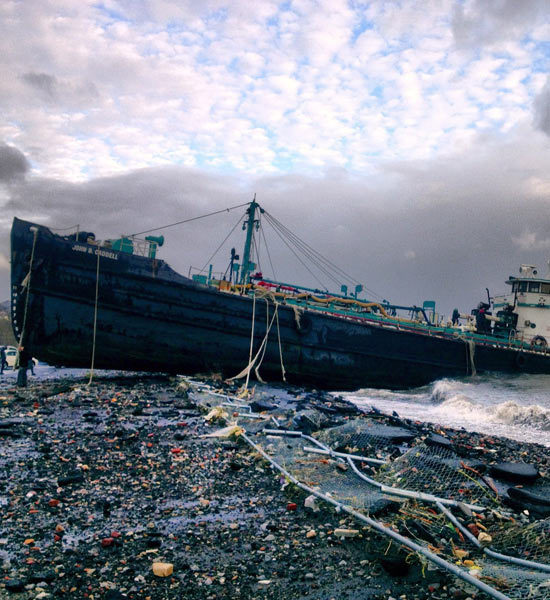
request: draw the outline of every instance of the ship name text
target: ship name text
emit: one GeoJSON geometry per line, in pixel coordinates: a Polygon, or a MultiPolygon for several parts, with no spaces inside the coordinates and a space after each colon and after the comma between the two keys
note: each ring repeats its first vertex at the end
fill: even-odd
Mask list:
{"type": "Polygon", "coordinates": [[[94,248],[93,246],[87,245],[76,244],[71,247],[73,251],[79,252],[96,255],[114,260],[118,260],[118,256],[115,252],[99,248],[94,248]]]}

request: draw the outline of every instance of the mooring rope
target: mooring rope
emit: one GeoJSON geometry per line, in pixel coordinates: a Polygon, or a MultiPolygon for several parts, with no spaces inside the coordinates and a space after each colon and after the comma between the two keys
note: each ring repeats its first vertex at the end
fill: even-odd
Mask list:
{"type": "Polygon", "coordinates": [[[95,298],[94,309],[93,335],[92,346],[92,355],[91,360],[90,375],[88,385],[91,385],[93,379],[95,359],[96,341],[97,323],[98,303],[99,281],[100,252],[98,247],[97,257],[96,278],[95,298]]]}
{"type": "Polygon", "coordinates": [[[468,339],[469,340],[465,340],[467,345],[468,350],[467,351],[469,358],[471,373],[472,376],[475,376],[477,373],[474,360],[475,350],[475,344],[474,340],[468,339]]]}
{"type": "Polygon", "coordinates": [[[466,374],[468,374],[469,369],[471,376],[476,376],[477,372],[474,360],[475,352],[475,341],[466,337],[463,333],[456,336],[460,340],[464,341],[466,350],[466,374]]]}
{"type": "Polygon", "coordinates": [[[282,348],[281,341],[279,322],[278,309],[278,304],[275,300],[276,308],[276,319],[277,327],[278,343],[280,360],[283,383],[284,381],[286,384],[286,374],[283,362],[282,348]]]}
{"type": "MultiPolygon", "coordinates": [[[[259,382],[264,383],[266,382],[260,377],[259,370],[264,358],[267,346],[266,342],[263,346],[263,350],[260,358],[258,363],[255,367],[255,373],[257,378],[259,382]]],[[[270,328],[269,317],[269,303],[267,299],[268,298],[264,298],[266,303],[266,332],[268,332],[270,328]]]]}
{"type": "MultiPolygon", "coordinates": [[[[277,330],[279,354],[282,378],[285,383],[286,381],[286,372],[284,367],[280,331],[278,310],[280,305],[276,298],[276,295],[270,290],[260,288],[254,292],[259,294],[258,295],[266,300],[266,309],[267,313],[268,329],[267,334],[271,330],[272,322],[269,326],[269,308],[268,299],[272,301],[275,307],[275,311],[274,315],[277,323],[277,330]]],[[[267,346],[267,336],[266,341],[260,362],[255,369],[255,372],[260,382],[264,383],[259,374],[259,368],[262,364],[267,346]]]]}
{"type": "Polygon", "coordinates": [[[256,299],[256,295],[254,292],[253,299],[252,321],[251,328],[250,346],[249,355],[249,361],[248,366],[235,376],[226,380],[229,382],[240,379],[246,375],[246,380],[245,384],[244,391],[248,390],[249,376],[251,367],[253,363],[252,358],[254,338],[255,319],[256,299]]]}
{"type": "Polygon", "coordinates": [[[26,286],[26,294],[23,318],[21,333],[19,340],[17,353],[15,365],[19,365],[19,357],[20,351],[23,346],[25,333],[26,333],[27,318],[29,302],[31,278],[36,244],[38,236],[38,228],[34,227],[30,227],[33,232],[33,242],[32,246],[28,272],[21,284],[22,288],[26,286]]]}
{"type": "MultiPolygon", "coordinates": [[[[247,391],[248,387],[250,372],[257,362],[260,356],[262,356],[262,361],[265,350],[270,331],[277,315],[277,311],[275,311],[270,321],[268,321],[266,332],[264,337],[256,354],[252,357],[254,334],[255,310],[255,304],[256,294],[252,297],[254,298],[252,322],[251,341],[249,359],[248,365],[238,374],[226,380],[228,383],[246,376],[246,382],[243,391],[247,391]]],[[[261,364],[261,360],[258,366],[258,368],[261,364]]]]}

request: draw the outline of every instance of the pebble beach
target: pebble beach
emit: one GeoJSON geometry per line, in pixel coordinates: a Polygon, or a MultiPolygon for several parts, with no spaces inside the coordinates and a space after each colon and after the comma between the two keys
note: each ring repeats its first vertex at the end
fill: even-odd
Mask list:
{"type": "MultiPolygon", "coordinates": [[[[6,379],[0,392],[1,484],[0,559],[2,563],[1,598],[166,599],[186,598],[193,599],[239,598],[248,599],[399,599],[403,600],[484,598],[483,594],[441,571],[405,559],[401,548],[324,503],[308,506],[305,492],[283,482],[285,478],[238,438],[207,437],[221,425],[205,420],[206,407],[182,378],[130,375],[98,376],[89,387],[86,378],[60,375],[54,379],[31,378],[28,389],[18,390],[6,379]],[[353,535],[337,535],[343,531],[354,531],[353,535]]],[[[521,460],[539,471],[538,490],[545,490],[550,466],[550,447],[416,422],[414,426],[425,434],[445,435],[457,446],[489,463],[521,460]]],[[[256,398],[276,402],[279,395],[296,399],[297,404],[288,406],[288,417],[326,402],[334,404],[334,396],[310,390],[256,386],[256,398]]],[[[526,521],[545,517],[543,506],[539,515],[516,505],[517,514],[526,521]]],[[[352,405],[339,413],[339,423],[356,416],[358,410],[352,405]]],[[[238,391],[206,377],[206,383],[229,394],[238,391]]],[[[396,416],[376,415],[381,422],[395,425],[396,416]]]]}

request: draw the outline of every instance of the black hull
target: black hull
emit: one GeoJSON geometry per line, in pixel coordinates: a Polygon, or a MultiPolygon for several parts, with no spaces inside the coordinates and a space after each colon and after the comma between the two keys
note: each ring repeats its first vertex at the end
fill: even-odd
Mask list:
{"type": "MultiPolygon", "coordinates": [[[[101,249],[99,276],[95,368],[190,374],[220,371],[225,378],[237,374],[248,364],[253,306],[253,298],[221,292],[179,275],[163,261],[101,249]]],[[[467,345],[460,339],[430,335],[428,330],[420,332],[308,311],[303,316],[299,328],[293,307],[279,305],[279,325],[282,355],[287,379],[291,383],[315,385],[328,389],[356,389],[360,387],[382,387],[396,389],[423,385],[442,377],[462,376],[472,373],[467,345]]],[[[46,228],[15,218],[12,229],[12,318],[17,339],[25,326],[24,345],[38,359],[54,365],[89,368],[91,363],[96,292],[97,246],[74,242],[53,234],[46,228]],[[31,227],[38,228],[25,320],[27,288],[24,284],[29,268],[34,236],[31,227]]],[[[477,372],[550,373],[550,355],[486,344],[476,344],[474,360],[477,372]]],[[[270,332],[260,373],[264,379],[281,380],[281,363],[276,325],[270,332]]],[[[267,316],[273,314],[274,304],[258,297],[255,308],[254,354],[265,336],[267,316]]]]}

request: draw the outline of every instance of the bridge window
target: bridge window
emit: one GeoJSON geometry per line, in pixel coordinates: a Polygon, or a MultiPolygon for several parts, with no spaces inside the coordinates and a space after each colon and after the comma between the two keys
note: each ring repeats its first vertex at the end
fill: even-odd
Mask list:
{"type": "Polygon", "coordinates": [[[529,292],[533,292],[538,293],[540,289],[540,282],[529,282],[529,292]]]}
{"type": "Polygon", "coordinates": [[[541,293],[546,294],[550,294],[550,283],[542,283],[541,286],[541,293]]]}
{"type": "Polygon", "coordinates": [[[527,290],[527,286],[528,286],[527,282],[519,282],[518,285],[518,291],[521,292],[526,292],[527,290]]]}

